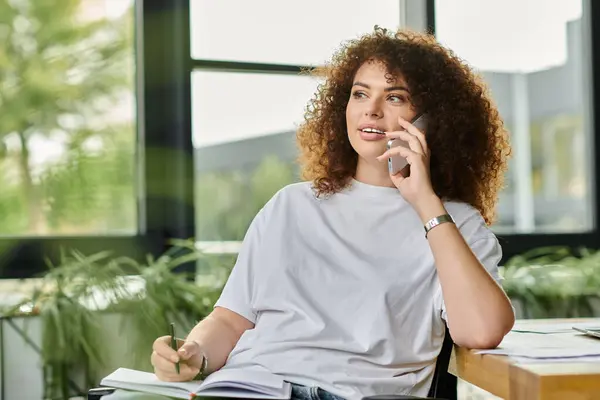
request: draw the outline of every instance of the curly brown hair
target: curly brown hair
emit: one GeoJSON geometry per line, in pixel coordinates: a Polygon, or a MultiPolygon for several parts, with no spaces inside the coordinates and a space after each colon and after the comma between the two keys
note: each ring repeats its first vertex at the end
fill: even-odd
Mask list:
{"type": "Polygon", "coordinates": [[[356,171],[358,156],[349,142],[345,114],[355,74],[361,65],[368,60],[376,60],[385,64],[389,74],[402,76],[409,87],[413,107],[428,114],[428,126],[425,133],[431,153],[430,167],[433,189],[441,199],[465,202],[477,208],[489,225],[494,221],[498,193],[503,184],[510,148],[507,131],[482,79],[451,51],[440,45],[433,36],[406,30],[392,32],[376,27],[374,32],[351,41],[334,55],[328,65],[311,73],[325,77],[306,109],[304,121],[297,132],[302,177],[313,182],[317,195],[334,194],[347,186],[356,171]]]}

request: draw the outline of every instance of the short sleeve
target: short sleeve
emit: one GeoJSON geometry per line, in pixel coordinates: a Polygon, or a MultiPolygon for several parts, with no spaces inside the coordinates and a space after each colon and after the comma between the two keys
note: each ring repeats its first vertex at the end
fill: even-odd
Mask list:
{"type": "Polygon", "coordinates": [[[475,255],[487,271],[499,285],[502,279],[500,276],[498,267],[502,257],[502,249],[495,235],[477,240],[473,243],[469,245],[475,255]]]}
{"type": "Polygon", "coordinates": [[[254,310],[253,303],[253,298],[254,286],[256,282],[256,270],[260,253],[262,231],[264,227],[265,213],[263,208],[255,217],[251,223],[244,237],[241,248],[238,254],[237,260],[231,272],[219,298],[214,306],[226,308],[242,316],[251,322],[255,324],[257,316],[254,310]]]}

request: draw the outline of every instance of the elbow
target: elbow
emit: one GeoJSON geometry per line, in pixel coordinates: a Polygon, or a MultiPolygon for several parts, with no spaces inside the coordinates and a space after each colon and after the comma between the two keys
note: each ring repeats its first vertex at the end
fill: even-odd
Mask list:
{"type": "Polygon", "coordinates": [[[454,341],[458,346],[473,349],[493,349],[498,347],[508,332],[512,329],[515,320],[513,314],[511,318],[507,318],[506,322],[493,327],[488,326],[486,329],[470,329],[457,337],[454,341]]]}
{"type": "Polygon", "coordinates": [[[458,346],[470,349],[494,349],[502,342],[504,335],[492,334],[488,334],[484,335],[474,335],[470,337],[465,338],[461,340],[456,343],[458,346]]]}

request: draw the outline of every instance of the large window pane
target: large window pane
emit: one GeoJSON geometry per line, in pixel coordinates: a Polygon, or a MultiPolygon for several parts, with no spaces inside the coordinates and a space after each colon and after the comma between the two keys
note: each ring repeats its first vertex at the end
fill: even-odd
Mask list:
{"type": "Polygon", "coordinates": [[[587,57],[589,50],[586,4],[579,0],[529,0],[525,2],[515,0],[493,1],[465,0],[439,1],[435,2],[437,38],[480,72],[489,85],[492,95],[509,130],[514,151],[507,180],[508,184],[501,196],[499,207],[499,222],[495,228],[498,232],[580,232],[592,229],[591,203],[593,190],[591,183],[590,152],[591,126],[588,113],[591,82],[587,57]]]}
{"type": "Polygon", "coordinates": [[[63,235],[130,234],[136,232],[135,147],[136,142],[133,49],[133,35],[134,25],[132,0],[57,0],[53,1],[23,0],[0,0],[0,140],[0,235],[63,235]]]}
{"type": "Polygon", "coordinates": [[[237,246],[222,242],[241,241],[253,217],[276,191],[288,184],[298,180],[298,170],[296,164],[295,130],[302,119],[304,109],[316,88],[317,80],[307,77],[279,75],[196,71],[192,76],[193,134],[195,150],[196,188],[196,213],[197,239],[201,242],[209,242],[211,251],[217,253],[235,253],[237,246]]]}
{"type": "Polygon", "coordinates": [[[375,0],[368,2],[361,0],[315,0],[293,1],[267,0],[222,0],[216,1],[190,0],[191,34],[191,54],[193,58],[258,62],[283,64],[316,65],[323,64],[342,41],[356,37],[360,33],[370,32],[376,24],[389,28],[398,27],[400,20],[400,0],[375,0]]]}

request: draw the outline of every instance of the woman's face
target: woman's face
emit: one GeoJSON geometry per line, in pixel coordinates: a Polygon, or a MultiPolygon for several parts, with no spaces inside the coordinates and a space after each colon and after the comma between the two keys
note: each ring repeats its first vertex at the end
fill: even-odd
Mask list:
{"type": "Polygon", "coordinates": [[[415,117],[416,113],[412,106],[408,87],[401,76],[396,76],[394,80],[388,82],[386,77],[387,71],[385,64],[374,60],[365,62],[358,70],[354,79],[349,101],[346,110],[346,119],[349,141],[359,157],[359,162],[377,163],[381,164],[383,168],[387,168],[387,164],[378,162],[376,158],[386,151],[387,136],[372,131],[386,132],[395,131],[402,129],[398,121],[398,116],[410,121],[415,117]]]}

